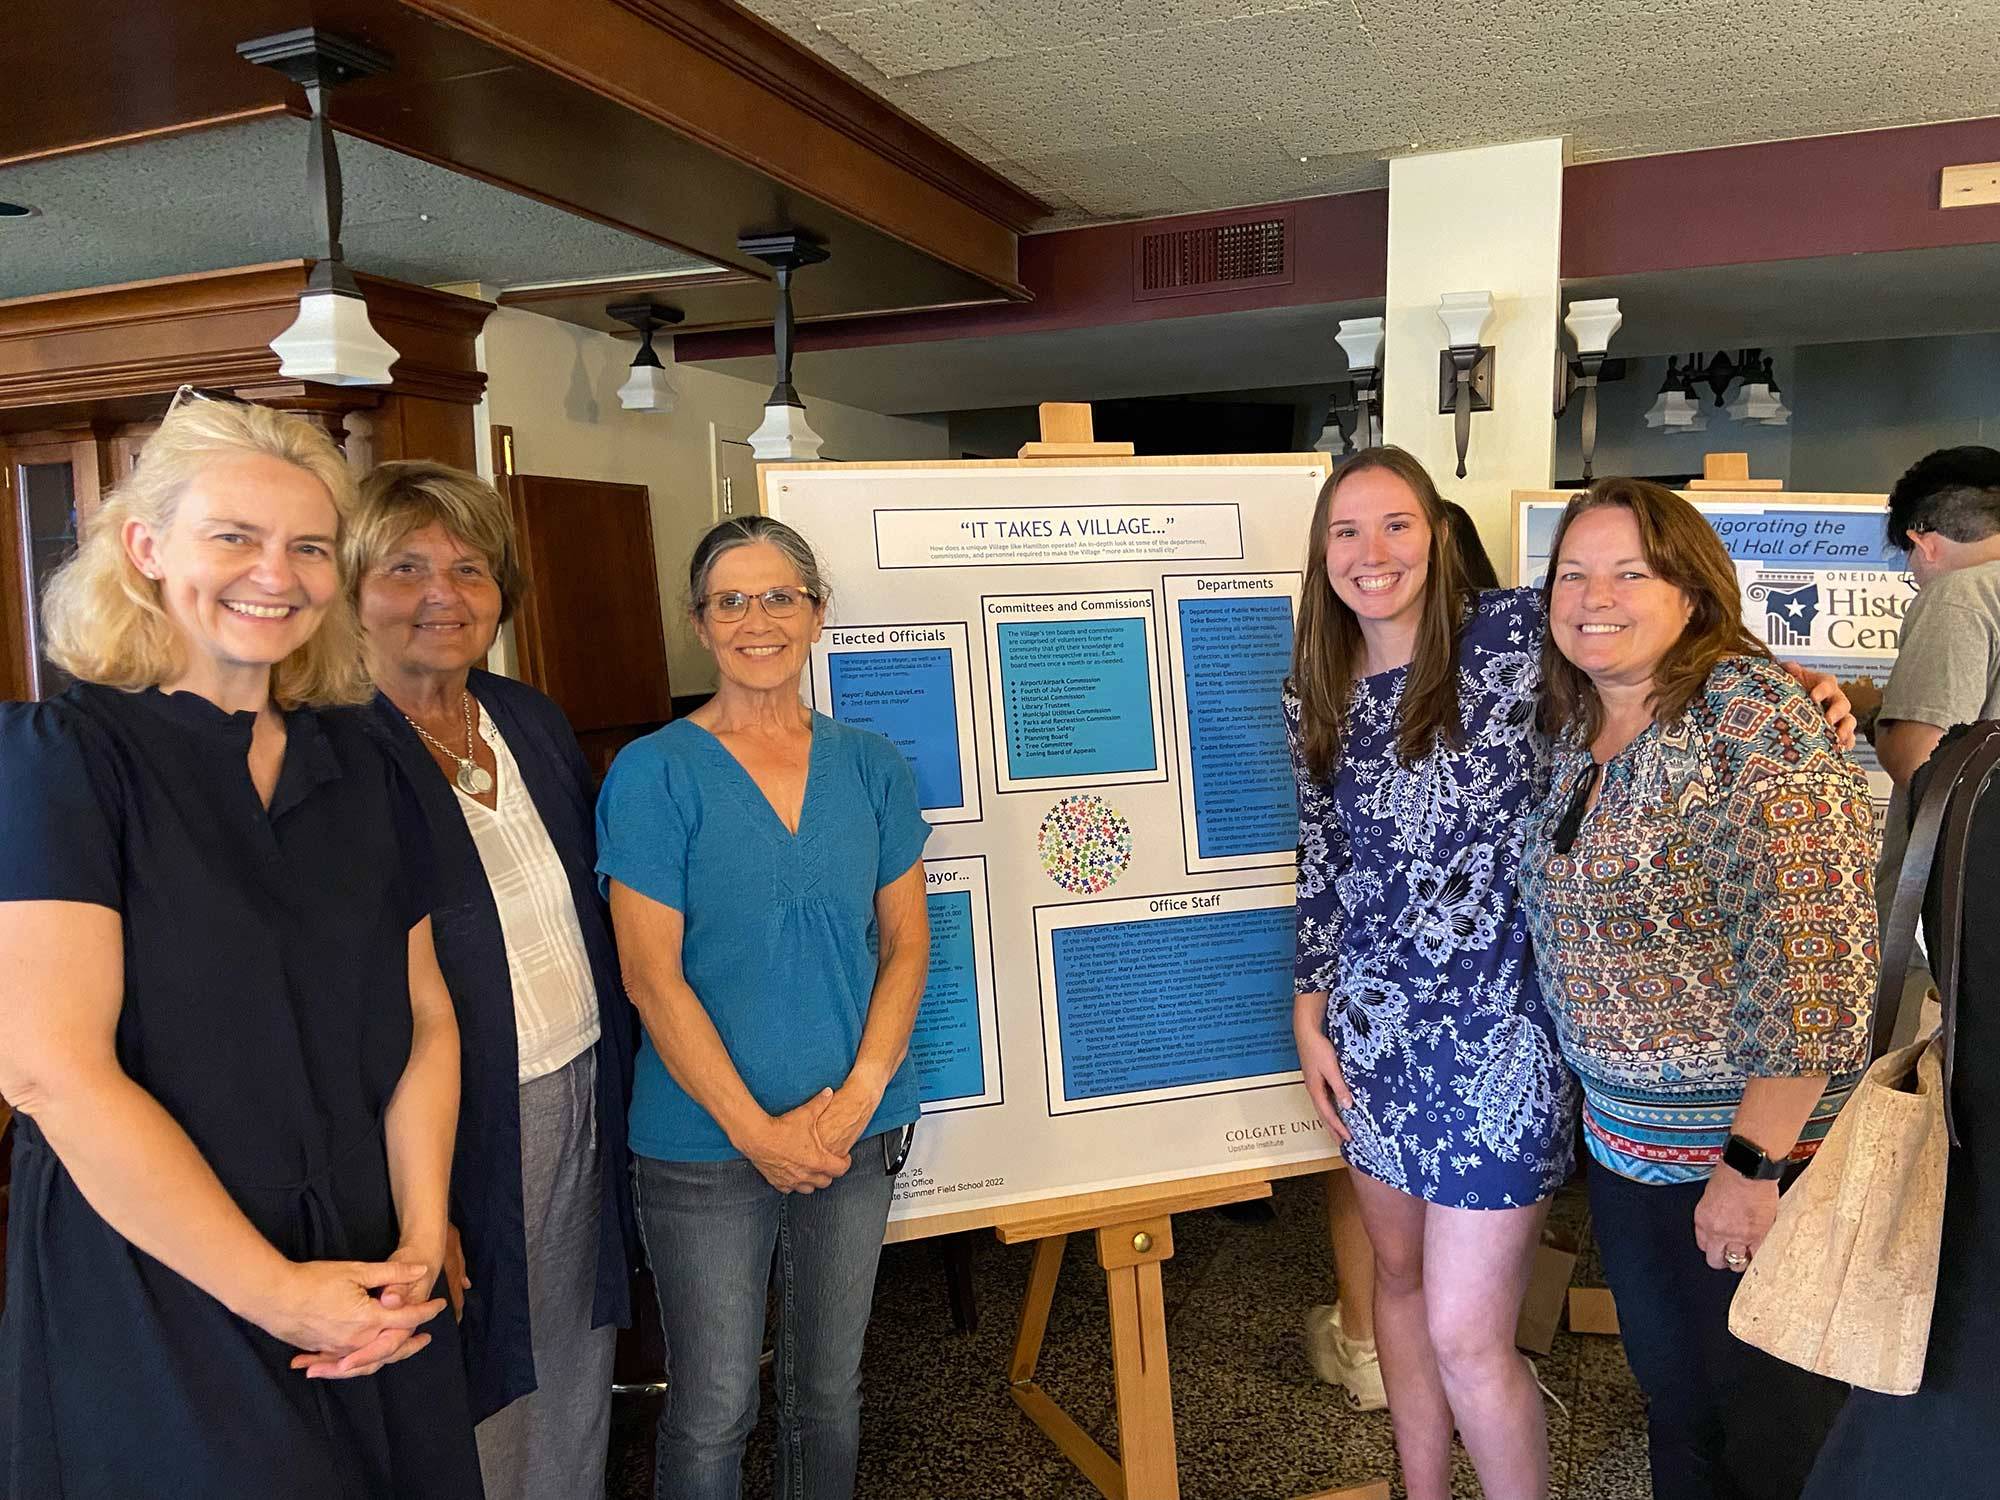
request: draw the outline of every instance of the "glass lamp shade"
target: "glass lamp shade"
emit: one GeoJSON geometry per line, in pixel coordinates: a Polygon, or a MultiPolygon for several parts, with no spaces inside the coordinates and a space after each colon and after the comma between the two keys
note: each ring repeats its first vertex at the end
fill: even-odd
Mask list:
{"type": "Polygon", "coordinates": [[[748,441],[757,462],[786,461],[818,461],[824,441],[809,425],[802,407],[780,402],[766,404],[764,421],[749,437],[748,441]]]}
{"type": "Polygon", "coordinates": [[[1445,328],[1449,347],[1464,349],[1480,346],[1485,328],[1492,315],[1493,306],[1492,295],[1487,291],[1445,293],[1440,299],[1439,317],[1445,328]]]}
{"type": "Polygon", "coordinates": [[[279,374],[287,379],[342,386],[386,385],[391,382],[390,371],[400,354],[373,329],[362,298],[330,290],[308,290],[301,298],[298,316],[290,327],[271,341],[270,347],[280,358],[279,374]]]}
{"type": "Polygon", "coordinates": [[[1788,425],[1792,413],[1790,408],[1784,405],[1780,395],[1774,390],[1772,394],[1774,408],[1770,415],[1758,419],[1760,425],[1781,426],[1788,425]]]}
{"type": "Polygon", "coordinates": [[[1346,356],[1350,371],[1373,370],[1379,367],[1381,349],[1384,338],[1384,319],[1379,317],[1340,320],[1335,340],[1346,356]]]}
{"type": "Polygon", "coordinates": [[[1579,300],[1572,303],[1564,320],[1580,354],[1601,354],[1607,349],[1609,340],[1622,324],[1622,315],[1617,298],[1579,300]]]}
{"type": "Polygon", "coordinates": [[[1767,422],[1779,411],[1780,403],[1767,384],[1759,381],[1744,383],[1736,398],[1725,408],[1731,417],[1740,421],[1767,422]]]}
{"type": "Polygon", "coordinates": [[[1707,422],[1698,402],[1685,390],[1662,390],[1644,417],[1647,426],[1672,431],[1699,431],[1705,429],[1707,422]]]}
{"type": "Polygon", "coordinates": [[[678,391],[667,370],[660,365],[635,362],[617,393],[621,407],[629,411],[664,414],[672,411],[678,391]]]}
{"type": "Polygon", "coordinates": [[[1312,450],[1331,455],[1338,455],[1346,451],[1346,440],[1336,420],[1330,416],[1312,445],[1312,450]]]}

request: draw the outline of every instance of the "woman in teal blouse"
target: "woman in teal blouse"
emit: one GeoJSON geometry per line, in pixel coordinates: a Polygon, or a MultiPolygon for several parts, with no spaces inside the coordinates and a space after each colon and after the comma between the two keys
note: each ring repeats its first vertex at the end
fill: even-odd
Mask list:
{"type": "Polygon", "coordinates": [[[859,1360],[893,1186],[919,1102],[907,1045],[927,975],[929,942],[921,854],[927,834],[910,768],[889,740],[812,713],[800,700],[801,675],[823,622],[828,594],[808,544],[782,523],[754,515],[721,523],[698,544],[689,571],[694,629],[717,661],[719,688],[708,704],[620,753],[598,803],[598,871],[607,889],[629,992],[645,1027],[629,1120],[637,1209],[659,1294],[670,1376],[655,1455],[657,1500],[737,1500],[745,1440],[755,1424],[768,1278],[777,1253],[778,1493],[807,1500],[846,1500],[853,1492],[859,1433],[859,1360]]]}

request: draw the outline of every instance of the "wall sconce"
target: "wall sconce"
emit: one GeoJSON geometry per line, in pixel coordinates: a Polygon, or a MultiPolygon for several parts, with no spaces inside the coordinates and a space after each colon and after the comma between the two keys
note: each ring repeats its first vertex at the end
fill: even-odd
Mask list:
{"type": "Polygon", "coordinates": [[[269,344],[281,359],[279,374],[288,379],[335,385],[386,385],[399,353],[371,327],[364,298],[344,262],[340,236],[343,209],[341,178],[334,135],[326,110],[326,91],[339,84],[379,74],[393,66],[391,57],[348,39],[312,27],[245,41],[234,50],[247,61],[276,70],[304,89],[311,115],[306,173],[317,255],[294,323],[269,344]]]}
{"type": "Polygon", "coordinates": [[[819,459],[824,440],[807,423],[802,403],[791,382],[795,324],[790,281],[796,269],[825,261],[830,255],[824,246],[802,233],[791,232],[740,238],[738,249],[774,268],[779,299],[773,329],[778,378],[766,403],[763,423],[748,438],[757,461],[797,460],[812,461],[819,459]]]}
{"type": "Polygon", "coordinates": [[[1446,293],[1440,298],[1439,317],[1445,328],[1450,347],[1441,353],[1439,414],[1454,414],[1458,478],[1465,478],[1471,412],[1492,410],[1494,348],[1480,342],[1492,312],[1492,295],[1488,291],[1446,293]]]}
{"type": "Polygon", "coordinates": [[[1705,430],[1707,422],[1699,404],[1691,394],[1689,376],[1681,370],[1679,356],[1672,356],[1669,363],[1669,369],[1655,402],[1644,415],[1646,426],[1673,432],[1697,432],[1705,430]]]}
{"type": "Polygon", "coordinates": [[[1582,477],[1587,484],[1593,477],[1594,450],[1597,432],[1597,410],[1599,378],[1604,366],[1609,340],[1623,322],[1617,298],[1577,300],[1571,304],[1564,321],[1577,347],[1577,359],[1565,369],[1572,372],[1584,395],[1581,431],[1582,477]]]}
{"type": "Polygon", "coordinates": [[[1374,317],[1340,320],[1335,340],[1346,356],[1350,377],[1354,383],[1357,417],[1352,445],[1355,449],[1379,445],[1378,425],[1373,409],[1380,382],[1381,351],[1384,339],[1384,318],[1374,317]]]}
{"type": "Polygon", "coordinates": [[[659,327],[680,323],[684,315],[680,310],[648,301],[609,304],[605,310],[607,316],[633,328],[640,334],[640,344],[627,377],[618,390],[620,405],[625,410],[666,414],[672,410],[677,394],[677,389],[654,348],[653,335],[659,327]]]}

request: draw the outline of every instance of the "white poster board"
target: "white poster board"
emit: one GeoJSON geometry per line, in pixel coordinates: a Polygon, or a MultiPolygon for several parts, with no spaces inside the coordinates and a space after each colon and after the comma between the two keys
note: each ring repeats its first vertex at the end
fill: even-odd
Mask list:
{"type": "Polygon", "coordinates": [[[1074,1194],[1324,1160],[1334,1149],[1300,1085],[1290,1028],[1296,812],[1277,694],[1289,661],[1307,527],[1328,459],[1288,455],[1265,458],[768,466],[761,471],[765,509],[807,536],[831,581],[835,600],[808,679],[815,709],[888,735],[911,761],[932,832],[925,851],[933,966],[913,1041],[925,1110],[892,1210],[897,1221],[972,1214],[1074,1194]]]}
{"type": "MultiPolygon", "coordinates": [[[[1887,542],[1885,495],[1691,491],[1682,493],[1714,526],[1730,552],[1741,584],[1745,624],[1781,659],[1829,672],[1845,683],[1884,684],[1897,656],[1902,618],[1917,588],[1902,553],[1887,542]]],[[[1516,579],[1539,588],[1545,577],[1555,528],[1570,495],[1517,491],[1514,536],[1516,579]]],[[[1892,784],[1865,739],[1852,752],[1867,773],[1877,809],[1886,809],[1892,784]]]]}

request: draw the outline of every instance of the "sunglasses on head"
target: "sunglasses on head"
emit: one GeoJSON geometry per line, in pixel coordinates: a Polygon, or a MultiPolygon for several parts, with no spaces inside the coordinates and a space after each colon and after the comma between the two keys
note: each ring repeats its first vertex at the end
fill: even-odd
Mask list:
{"type": "Polygon", "coordinates": [[[245,404],[232,392],[218,389],[201,387],[191,384],[182,384],[176,390],[163,417],[170,417],[184,401],[208,401],[232,404],[245,404]]]}

